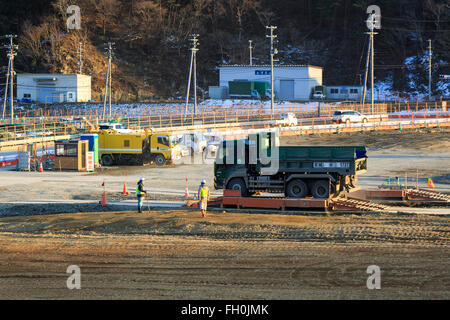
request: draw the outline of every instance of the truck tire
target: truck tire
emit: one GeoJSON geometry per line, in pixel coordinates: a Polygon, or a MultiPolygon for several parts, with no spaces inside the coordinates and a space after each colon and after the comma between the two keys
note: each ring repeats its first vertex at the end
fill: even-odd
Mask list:
{"type": "Polygon", "coordinates": [[[362,121],[362,123],[367,123],[368,121],[367,117],[366,119],[365,117],[362,121]]]}
{"type": "Polygon", "coordinates": [[[242,178],[232,178],[227,184],[227,188],[225,189],[232,190],[240,190],[241,192],[241,196],[247,196],[247,188],[245,182],[242,178]]]}
{"type": "Polygon", "coordinates": [[[311,189],[311,192],[314,198],[324,199],[329,198],[330,194],[330,188],[329,181],[327,180],[319,180],[315,182],[314,182],[311,189]]]}
{"type": "Polygon", "coordinates": [[[103,155],[101,158],[101,162],[103,166],[109,166],[113,165],[114,161],[111,155],[103,155]]]}
{"type": "Polygon", "coordinates": [[[298,179],[294,179],[288,183],[286,188],[286,192],[285,192],[287,197],[298,198],[305,198],[308,193],[308,188],[306,183],[302,180],[298,179]]]}
{"type": "Polygon", "coordinates": [[[155,160],[154,158],[155,163],[159,166],[163,166],[166,162],[166,161],[165,157],[161,154],[157,154],[159,155],[156,155],[155,160]]]}

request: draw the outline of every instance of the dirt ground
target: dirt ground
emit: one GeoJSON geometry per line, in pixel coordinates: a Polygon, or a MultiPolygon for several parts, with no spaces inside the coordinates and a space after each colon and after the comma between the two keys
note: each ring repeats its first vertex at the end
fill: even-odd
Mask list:
{"type": "MultiPolygon", "coordinates": [[[[139,177],[146,177],[152,200],[183,200],[186,176],[190,193],[195,192],[201,179],[206,179],[212,185],[213,165],[157,166],[110,168],[93,174],[51,171],[40,173],[0,171],[0,299],[298,299],[450,299],[450,229],[449,224],[450,208],[413,208],[415,214],[315,215],[259,214],[252,211],[211,211],[206,219],[201,218],[199,212],[188,209],[156,209],[144,213],[95,210],[81,204],[71,205],[70,213],[47,214],[55,211],[11,203],[18,200],[46,201],[51,200],[100,200],[103,189],[100,185],[105,182],[108,200],[125,199],[120,195],[125,181],[131,191],[139,177]],[[381,290],[370,290],[366,288],[367,268],[372,264],[381,268],[381,290]],[[69,290],[66,286],[68,265],[78,265],[81,270],[81,290],[69,290]],[[14,211],[15,216],[3,215],[14,211]]],[[[429,176],[433,179],[437,190],[450,193],[450,131],[442,129],[427,130],[288,137],[280,139],[282,144],[314,145],[366,145],[368,149],[368,173],[359,177],[358,184],[363,188],[374,187],[384,182],[389,175],[403,178],[406,170],[409,178],[408,183],[415,184],[415,174],[419,172],[419,185],[424,187],[429,176]]],[[[222,191],[213,191],[213,197],[222,191]]]]}
{"type": "Polygon", "coordinates": [[[211,213],[203,220],[198,212],[186,210],[160,210],[142,214],[117,212],[66,214],[26,217],[4,217],[0,221],[0,297],[6,299],[195,299],[450,299],[449,217],[401,215],[365,215],[301,216],[221,213],[211,213]],[[67,277],[66,270],[69,265],[78,265],[81,271],[81,290],[69,290],[66,286],[67,277]],[[370,290],[366,288],[367,268],[372,264],[381,268],[381,290],[370,290]]]}

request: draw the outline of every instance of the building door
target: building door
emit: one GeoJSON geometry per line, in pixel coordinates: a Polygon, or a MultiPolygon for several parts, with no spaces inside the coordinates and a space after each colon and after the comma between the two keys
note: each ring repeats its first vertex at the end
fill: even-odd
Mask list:
{"type": "Polygon", "coordinates": [[[278,97],[281,100],[290,100],[294,99],[294,80],[280,80],[280,91],[278,97]]]}
{"type": "Polygon", "coordinates": [[[38,95],[40,104],[41,103],[49,103],[49,104],[53,103],[53,96],[55,92],[55,88],[50,88],[38,87],[38,91],[39,93],[38,95]]]}

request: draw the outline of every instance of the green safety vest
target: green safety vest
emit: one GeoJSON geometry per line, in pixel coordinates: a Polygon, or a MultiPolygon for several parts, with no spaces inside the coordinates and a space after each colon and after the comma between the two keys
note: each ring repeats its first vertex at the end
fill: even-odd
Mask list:
{"type": "Polygon", "coordinates": [[[139,182],[136,187],[136,194],[137,196],[141,195],[141,191],[139,189],[139,182]]]}

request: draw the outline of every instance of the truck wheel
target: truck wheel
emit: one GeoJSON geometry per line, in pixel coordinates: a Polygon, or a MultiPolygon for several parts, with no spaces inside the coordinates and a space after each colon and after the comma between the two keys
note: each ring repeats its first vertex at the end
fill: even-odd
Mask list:
{"type": "Polygon", "coordinates": [[[156,155],[156,156],[154,160],[157,165],[160,166],[164,165],[166,161],[165,157],[161,154],[160,154],[156,155]]]}
{"type": "Polygon", "coordinates": [[[369,122],[368,121],[367,118],[364,118],[362,122],[365,123],[369,122]]]}
{"type": "Polygon", "coordinates": [[[114,162],[112,156],[110,155],[103,155],[101,158],[102,165],[106,166],[110,166],[113,165],[114,162]]]}
{"type": "Polygon", "coordinates": [[[295,179],[291,181],[287,184],[286,191],[286,196],[288,197],[299,198],[305,198],[308,192],[308,188],[305,182],[299,179],[295,179]]]}
{"type": "Polygon", "coordinates": [[[226,189],[233,190],[240,190],[241,192],[241,196],[247,196],[247,188],[245,182],[242,178],[233,178],[228,182],[227,187],[226,189]]]}
{"type": "Polygon", "coordinates": [[[318,198],[323,199],[329,198],[330,194],[330,190],[329,181],[327,180],[319,180],[313,183],[311,192],[314,198],[318,198]]]}

